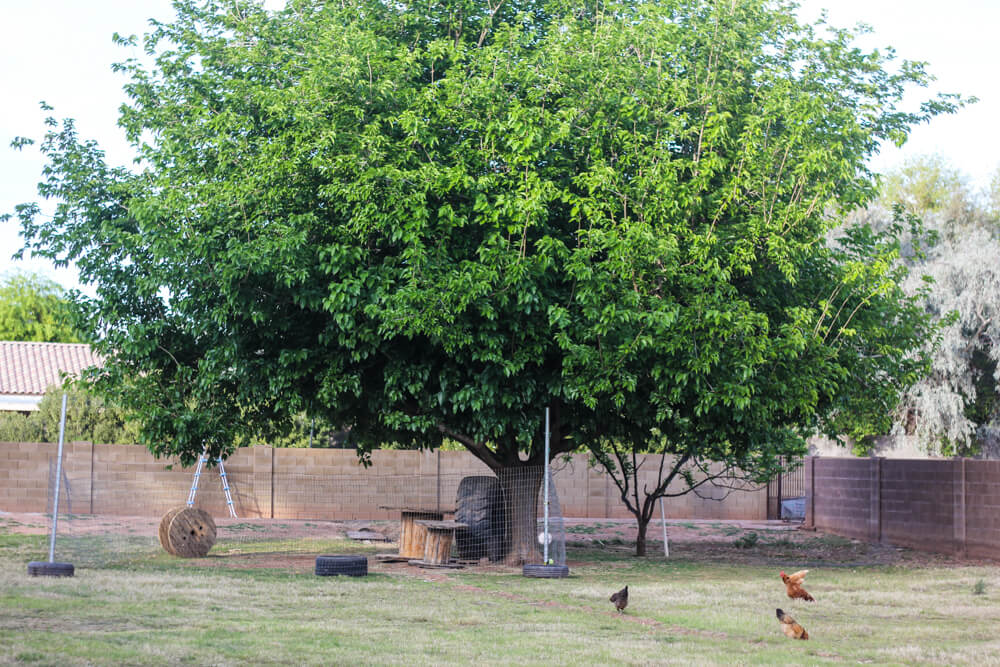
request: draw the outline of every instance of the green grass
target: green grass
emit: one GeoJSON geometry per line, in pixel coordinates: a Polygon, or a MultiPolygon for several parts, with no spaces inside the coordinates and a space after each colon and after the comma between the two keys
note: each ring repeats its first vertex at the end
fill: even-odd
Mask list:
{"type": "MultiPolygon", "coordinates": [[[[102,568],[78,567],[77,576],[66,579],[26,576],[26,564],[45,545],[43,536],[0,535],[0,664],[66,665],[225,664],[702,664],[1000,664],[1000,642],[994,630],[1000,625],[1000,567],[812,567],[806,583],[818,602],[789,601],[774,569],[795,566],[787,562],[747,565],[656,558],[638,559],[620,552],[570,549],[571,578],[559,580],[528,579],[513,573],[407,570],[408,574],[371,573],[367,578],[321,577],[277,565],[269,569],[235,569],[235,556],[213,552],[214,558],[188,562],[161,554],[133,557],[102,568]],[[784,638],[774,617],[774,607],[782,607],[808,629],[812,639],[804,642],[784,638]],[[627,583],[631,600],[625,614],[617,615],[607,597],[627,583]]],[[[303,541],[288,545],[299,551],[372,553],[372,549],[348,542],[303,541]]],[[[274,542],[241,542],[244,553],[274,553],[274,542]]]]}

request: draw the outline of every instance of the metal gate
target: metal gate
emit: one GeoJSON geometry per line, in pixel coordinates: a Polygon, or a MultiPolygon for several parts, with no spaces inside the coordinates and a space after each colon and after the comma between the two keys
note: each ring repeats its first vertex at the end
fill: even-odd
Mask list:
{"type": "Polygon", "coordinates": [[[803,463],[801,459],[791,460],[780,459],[782,467],[785,471],[773,477],[767,484],[767,520],[777,520],[782,518],[782,501],[793,499],[805,499],[805,476],[803,463]]]}

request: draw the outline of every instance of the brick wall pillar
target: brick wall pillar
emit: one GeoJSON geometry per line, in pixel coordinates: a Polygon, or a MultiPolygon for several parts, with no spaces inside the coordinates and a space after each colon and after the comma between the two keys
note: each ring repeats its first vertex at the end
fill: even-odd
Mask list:
{"type": "Polygon", "coordinates": [[[871,464],[870,471],[871,495],[869,521],[869,535],[872,542],[878,543],[882,541],[881,501],[882,489],[882,457],[872,457],[870,460],[871,464]]]}
{"type": "Polygon", "coordinates": [[[958,554],[964,557],[967,552],[966,529],[966,458],[953,461],[953,517],[953,532],[955,547],[958,554]]]}
{"type": "Polygon", "coordinates": [[[274,518],[274,449],[269,446],[253,446],[252,451],[252,467],[254,479],[254,500],[262,518],[274,518]]]}
{"type": "Polygon", "coordinates": [[[72,480],[73,485],[72,512],[93,514],[94,446],[92,442],[84,441],[72,441],[64,443],[63,462],[63,471],[65,479],[72,480]]]}
{"type": "MultiPolygon", "coordinates": [[[[815,529],[815,500],[814,489],[815,461],[816,457],[810,456],[804,460],[804,478],[806,502],[805,515],[803,525],[804,528],[815,529]]],[[[766,507],[767,502],[766,497],[767,490],[765,486],[765,519],[767,510],[766,507]]]]}

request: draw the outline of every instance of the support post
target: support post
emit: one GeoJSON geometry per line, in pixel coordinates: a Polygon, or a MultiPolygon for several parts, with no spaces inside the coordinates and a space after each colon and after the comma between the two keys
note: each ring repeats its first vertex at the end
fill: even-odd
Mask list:
{"type": "Polygon", "coordinates": [[[51,534],[48,563],[54,562],[54,553],[58,519],[62,465],[62,461],[64,441],[67,399],[67,394],[63,393],[59,435],[57,454],[57,461],[53,511],[52,534],[51,534]]]}
{"type": "Polygon", "coordinates": [[[90,451],[89,460],[89,514],[94,514],[94,485],[95,477],[94,470],[95,448],[95,444],[92,440],[89,444],[89,453],[90,451]]]}
{"type": "Polygon", "coordinates": [[[967,554],[966,513],[966,459],[964,457],[953,462],[954,467],[953,478],[953,537],[957,554],[963,557],[967,554]]]}
{"type": "Polygon", "coordinates": [[[882,457],[871,457],[871,496],[869,526],[869,535],[872,542],[881,543],[882,539],[881,504],[882,482],[882,457]]]}
{"type": "Polygon", "coordinates": [[[543,481],[544,479],[544,522],[543,553],[543,564],[549,565],[549,464],[550,442],[550,410],[546,406],[545,417],[545,436],[543,481]]]}

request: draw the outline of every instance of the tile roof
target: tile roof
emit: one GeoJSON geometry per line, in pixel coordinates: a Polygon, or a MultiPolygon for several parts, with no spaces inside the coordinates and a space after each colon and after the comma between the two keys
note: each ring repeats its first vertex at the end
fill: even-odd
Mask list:
{"type": "Polygon", "coordinates": [[[0,341],[0,394],[17,394],[42,395],[48,386],[62,383],[61,373],[76,375],[83,369],[101,364],[101,360],[87,344],[78,344],[0,341]]]}

